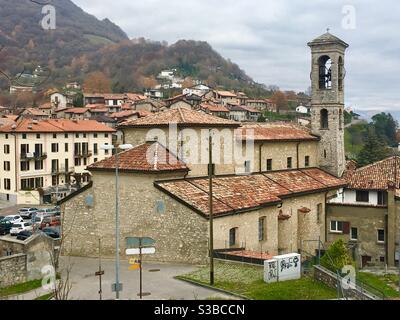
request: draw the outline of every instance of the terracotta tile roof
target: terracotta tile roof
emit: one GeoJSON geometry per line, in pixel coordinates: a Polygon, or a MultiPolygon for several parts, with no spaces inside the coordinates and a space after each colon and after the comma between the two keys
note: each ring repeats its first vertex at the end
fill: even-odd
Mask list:
{"type": "MultiPolygon", "coordinates": [[[[276,204],[282,202],[283,198],[290,197],[305,193],[321,192],[333,189],[337,189],[346,185],[345,181],[337,178],[319,169],[313,168],[305,169],[287,171],[271,172],[246,176],[227,176],[215,177],[213,181],[214,201],[214,214],[219,215],[250,211],[258,208],[276,204]]],[[[155,183],[156,187],[201,214],[208,215],[208,178],[192,178],[188,179],[169,181],[160,181],[155,183]]]]}
{"type": "Polygon", "coordinates": [[[229,112],[229,109],[222,105],[217,105],[205,104],[201,104],[200,107],[204,110],[206,110],[212,112],[229,112]]]}
{"type": "Polygon", "coordinates": [[[389,182],[396,182],[396,189],[400,189],[400,156],[393,156],[395,157],[390,157],[378,162],[359,168],[352,172],[352,174],[345,176],[349,184],[348,188],[352,189],[367,190],[387,190],[389,182]]]}
{"type": "Polygon", "coordinates": [[[85,107],[85,108],[90,109],[107,109],[107,106],[104,104],[87,104],[85,107]]]}
{"type": "Polygon", "coordinates": [[[126,98],[125,94],[121,94],[107,93],[108,94],[103,94],[105,100],[124,100],[126,98]]]}
{"type": "Polygon", "coordinates": [[[310,131],[305,128],[295,124],[290,123],[286,123],[274,122],[275,123],[255,124],[245,124],[242,128],[237,130],[237,135],[240,139],[244,140],[253,136],[255,141],[318,141],[319,137],[312,135],[310,131]]]}
{"type": "Polygon", "coordinates": [[[136,101],[146,100],[147,98],[147,97],[141,94],[133,93],[126,93],[126,95],[129,100],[136,101]]]}
{"type": "Polygon", "coordinates": [[[51,109],[52,107],[52,106],[51,102],[47,102],[49,103],[45,103],[40,106],[39,105],[39,109],[51,109]]]}
{"type": "Polygon", "coordinates": [[[217,94],[223,97],[229,97],[236,98],[237,96],[236,94],[229,91],[216,91],[217,94]]]}
{"type": "Polygon", "coordinates": [[[113,118],[124,118],[128,117],[137,113],[135,110],[125,110],[127,111],[116,112],[111,114],[110,117],[113,118]]]}
{"type": "MultiPolygon", "coordinates": [[[[119,154],[119,168],[121,171],[146,172],[151,173],[179,171],[185,172],[189,171],[189,169],[184,162],[181,161],[167,149],[158,142],[149,142],[137,146],[132,149],[123,152],[119,154]]],[[[93,164],[88,167],[88,170],[93,171],[115,170],[116,166],[116,157],[114,156],[93,164]]]]}
{"type": "Polygon", "coordinates": [[[48,114],[41,110],[36,108],[28,108],[24,110],[23,113],[25,112],[35,116],[48,116],[48,114]]]}
{"type": "Polygon", "coordinates": [[[93,120],[83,120],[77,121],[62,119],[52,119],[37,121],[33,121],[30,119],[22,119],[22,120],[15,122],[12,124],[0,128],[0,132],[9,132],[28,133],[32,132],[41,133],[73,132],[101,132],[110,133],[115,132],[115,130],[105,125],[93,120]],[[13,128],[14,124],[16,126],[14,130],[13,128]]]}
{"type": "Polygon", "coordinates": [[[82,114],[86,113],[89,109],[87,108],[70,108],[66,110],[65,109],[65,113],[82,114]]]}
{"type": "Polygon", "coordinates": [[[220,118],[201,112],[184,108],[176,108],[152,114],[144,118],[133,120],[127,120],[120,125],[121,128],[128,127],[151,127],[168,126],[171,124],[176,124],[181,127],[237,127],[241,126],[237,122],[220,118]]]}

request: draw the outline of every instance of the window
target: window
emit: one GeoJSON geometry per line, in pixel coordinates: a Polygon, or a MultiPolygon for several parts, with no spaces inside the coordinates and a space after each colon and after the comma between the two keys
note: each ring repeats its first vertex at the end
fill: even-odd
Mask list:
{"type": "Polygon", "coordinates": [[[52,143],[51,147],[51,151],[54,153],[57,153],[59,151],[59,147],[58,143],[52,143]]]}
{"type": "Polygon", "coordinates": [[[321,129],[329,129],[329,119],[328,110],[326,109],[322,109],[320,112],[320,125],[321,129]]]}
{"type": "Polygon", "coordinates": [[[59,161],[55,159],[56,160],[52,160],[51,165],[53,174],[54,173],[58,173],[59,171],[59,161]]]}
{"type": "Polygon", "coordinates": [[[20,147],[21,151],[21,155],[27,155],[25,154],[29,153],[29,145],[27,144],[21,144],[21,149],[20,147]]]}
{"type": "Polygon", "coordinates": [[[69,136],[66,132],[64,135],[65,138],[68,138],[69,136]]]}
{"type": "Polygon", "coordinates": [[[6,144],[4,146],[4,154],[10,154],[10,145],[6,144]]]}
{"type": "Polygon", "coordinates": [[[309,167],[310,165],[310,156],[305,156],[305,167],[309,167]]]}
{"type": "Polygon", "coordinates": [[[324,157],[326,160],[327,156],[327,152],[325,148],[324,150],[324,157]]]}
{"type": "Polygon", "coordinates": [[[35,144],[35,155],[38,156],[42,156],[43,154],[43,145],[41,144],[35,144]]]}
{"type": "Polygon", "coordinates": [[[378,205],[387,205],[388,203],[388,199],[387,192],[385,191],[378,191],[378,205]]]}
{"type": "Polygon", "coordinates": [[[20,166],[21,171],[29,171],[30,169],[29,161],[21,161],[20,166]]]}
{"type": "Polygon", "coordinates": [[[93,146],[94,155],[98,155],[98,145],[96,142],[93,146]]]}
{"type": "Polygon", "coordinates": [[[75,166],[81,166],[81,158],[75,158],[75,166]]]}
{"type": "Polygon", "coordinates": [[[97,138],[98,136],[98,134],[96,133],[94,133],[94,138],[97,138]]]}
{"type": "Polygon", "coordinates": [[[35,170],[43,170],[43,161],[41,160],[36,160],[35,163],[35,170]]]}
{"type": "Polygon", "coordinates": [[[292,157],[288,157],[287,160],[287,168],[290,169],[292,168],[292,157]]]}
{"type": "Polygon", "coordinates": [[[54,133],[53,135],[53,139],[56,139],[57,138],[57,134],[54,133]]]}
{"type": "Polygon", "coordinates": [[[22,134],[22,139],[27,139],[27,134],[22,134]]]}
{"type": "Polygon", "coordinates": [[[350,239],[353,240],[358,240],[358,228],[354,227],[352,227],[351,230],[351,235],[350,239]]]}
{"type": "Polygon", "coordinates": [[[272,171],[272,159],[267,159],[267,171],[272,171]]]}
{"type": "Polygon", "coordinates": [[[83,138],[86,138],[87,136],[85,132],[83,135],[83,138]]]}
{"type": "Polygon", "coordinates": [[[86,166],[87,164],[87,158],[84,158],[83,161],[83,165],[86,166]]]}
{"type": "Polygon", "coordinates": [[[65,152],[69,152],[69,144],[67,143],[66,142],[64,146],[65,148],[65,152]]]}
{"type": "Polygon", "coordinates": [[[356,193],[356,201],[359,202],[364,202],[368,203],[369,201],[369,191],[357,190],[356,193]]]}
{"type": "Polygon", "coordinates": [[[7,134],[5,134],[5,139],[8,139],[9,137],[9,135],[7,134]]]}
{"type": "Polygon", "coordinates": [[[75,137],[78,138],[79,138],[79,133],[76,133],[75,137]]]}
{"type": "Polygon", "coordinates": [[[36,138],[39,139],[41,138],[41,135],[40,134],[36,134],[36,138]]]}
{"type": "Polygon", "coordinates": [[[345,75],[344,66],[343,58],[341,57],[339,57],[338,66],[338,85],[339,91],[343,91],[343,83],[345,75]]]}
{"type": "Polygon", "coordinates": [[[7,190],[11,190],[11,180],[9,179],[4,179],[4,189],[7,190]]]}
{"type": "Polygon", "coordinates": [[[251,161],[245,161],[244,168],[245,166],[245,173],[251,173],[251,161]]]}
{"type": "Polygon", "coordinates": [[[110,137],[109,136],[106,132],[105,137],[106,138],[110,137]]]}
{"type": "Polygon", "coordinates": [[[262,241],[266,239],[265,235],[265,231],[266,217],[263,217],[259,218],[258,226],[259,240],[260,241],[262,241]]]}
{"type": "Polygon", "coordinates": [[[4,161],[4,171],[10,171],[10,162],[8,161],[4,161]]]}
{"type": "Polygon", "coordinates": [[[330,227],[330,231],[333,232],[338,233],[342,233],[343,231],[343,222],[339,221],[331,221],[330,227]]]}
{"type": "Polygon", "coordinates": [[[230,246],[234,246],[236,245],[237,237],[237,228],[232,228],[231,230],[230,228],[229,235],[229,244],[230,246]]]}
{"type": "Polygon", "coordinates": [[[94,163],[98,162],[98,158],[94,158],[94,163]]]}
{"type": "Polygon", "coordinates": [[[378,229],[377,232],[377,241],[380,243],[384,243],[385,241],[385,230],[383,229],[378,229]]]}

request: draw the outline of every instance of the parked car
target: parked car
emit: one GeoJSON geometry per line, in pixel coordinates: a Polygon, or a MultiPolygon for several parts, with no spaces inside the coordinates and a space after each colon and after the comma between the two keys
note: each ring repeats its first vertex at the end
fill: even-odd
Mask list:
{"type": "Polygon", "coordinates": [[[4,216],[0,216],[0,222],[6,218],[4,216]]]}
{"type": "Polygon", "coordinates": [[[60,210],[59,210],[56,208],[42,208],[44,209],[39,209],[36,214],[55,215],[60,215],[60,210]]]}
{"type": "Polygon", "coordinates": [[[44,217],[41,223],[40,228],[41,229],[48,227],[58,226],[62,224],[61,223],[60,217],[56,216],[47,216],[45,217],[44,217]]]}
{"type": "Polygon", "coordinates": [[[39,210],[36,208],[22,208],[19,210],[19,214],[22,218],[27,219],[31,219],[33,214],[37,212],[39,210]]]}
{"type": "Polygon", "coordinates": [[[8,215],[10,216],[6,216],[4,220],[10,221],[12,223],[16,223],[23,222],[24,220],[21,216],[17,215],[8,215]]]}
{"type": "Polygon", "coordinates": [[[33,232],[32,231],[24,230],[26,231],[21,231],[17,236],[17,240],[25,241],[27,239],[33,235],[33,232]]]}
{"type": "Polygon", "coordinates": [[[52,228],[46,228],[42,229],[42,232],[48,236],[54,239],[59,239],[60,237],[60,229],[56,227],[52,228]]]}
{"type": "Polygon", "coordinates": [[[11,236],[15,236],[19,234],[22,231],[31,231],[33,230],[32,225],[30,222],[21,222],[17,223],[14,223],[11,228],[10,233],[11,236]]]}
{"type": "Polygon", "coordinates": [[[4,219],[2,220],[0,220],[0,235],[5,235],[9,234],[13,224],[9,221],[4,219]]]}

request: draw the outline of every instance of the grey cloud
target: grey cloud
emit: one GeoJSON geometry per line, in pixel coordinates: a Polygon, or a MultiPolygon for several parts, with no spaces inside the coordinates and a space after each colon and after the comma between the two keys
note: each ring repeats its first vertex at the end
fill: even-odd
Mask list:
{"type": "Polygon", "coordinates": [[[330,2],[323,0],[243,0],[185,0],[147,0],[143,1],[129,0],[73,0],[82,8],[100,18],[108,17],[124,29],[130,37],[144,37],[156,40],[165,40],[171,43],[183,38],[207,41],[224,56],[235,62],[258,82],[279,85],[282,89],[304,90],[309,86],[310,54],[307,42],[325,32],[327,27],[331,27],[331,32],[350,44],[346,61],[347,77],[346,81],[347,104],[364,110],[379,109],[395,110],[399,108],[400,92],[397,78],[400,71],[400,43],[398,33],[400,22],[398,15],[400,11],[400,2],[395,0],[344,0],[330,2]],[[355,9],[357,21],[356,30],[347,30],[342,28],[343,10],[344,5],[352,5],[355,9]]]}

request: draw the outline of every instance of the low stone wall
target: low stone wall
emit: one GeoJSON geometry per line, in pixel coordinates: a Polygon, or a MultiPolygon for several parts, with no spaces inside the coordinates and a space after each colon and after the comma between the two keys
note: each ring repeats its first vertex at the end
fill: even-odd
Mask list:
{"type": "MultiPolygon", "coordinates": [[[[314,279],[323,283],[332,288],[337,290],[338,286],[338,279],[341,285],[343,277],[338,277],[336,274],[325,268],[320,266],[314,266],[314,279]]],[[[343,288],[344,295],[348,298],[359,300],[382,300],[386,298],[378,293],[376,294],[369,291],[362,287],[357,284],[353,284],[353,288],[351,288],[344,290],[343,288]]],[[[341,288],[338,289],[342,291],[341,288]]]]}
{"type": "Polygon", "coordinates": [[[0,258],[0,288],[11,286],[21,283],[27,282],[27,256],[24,254],[16,254],[16,255],[5,257],[0,258]]]}

